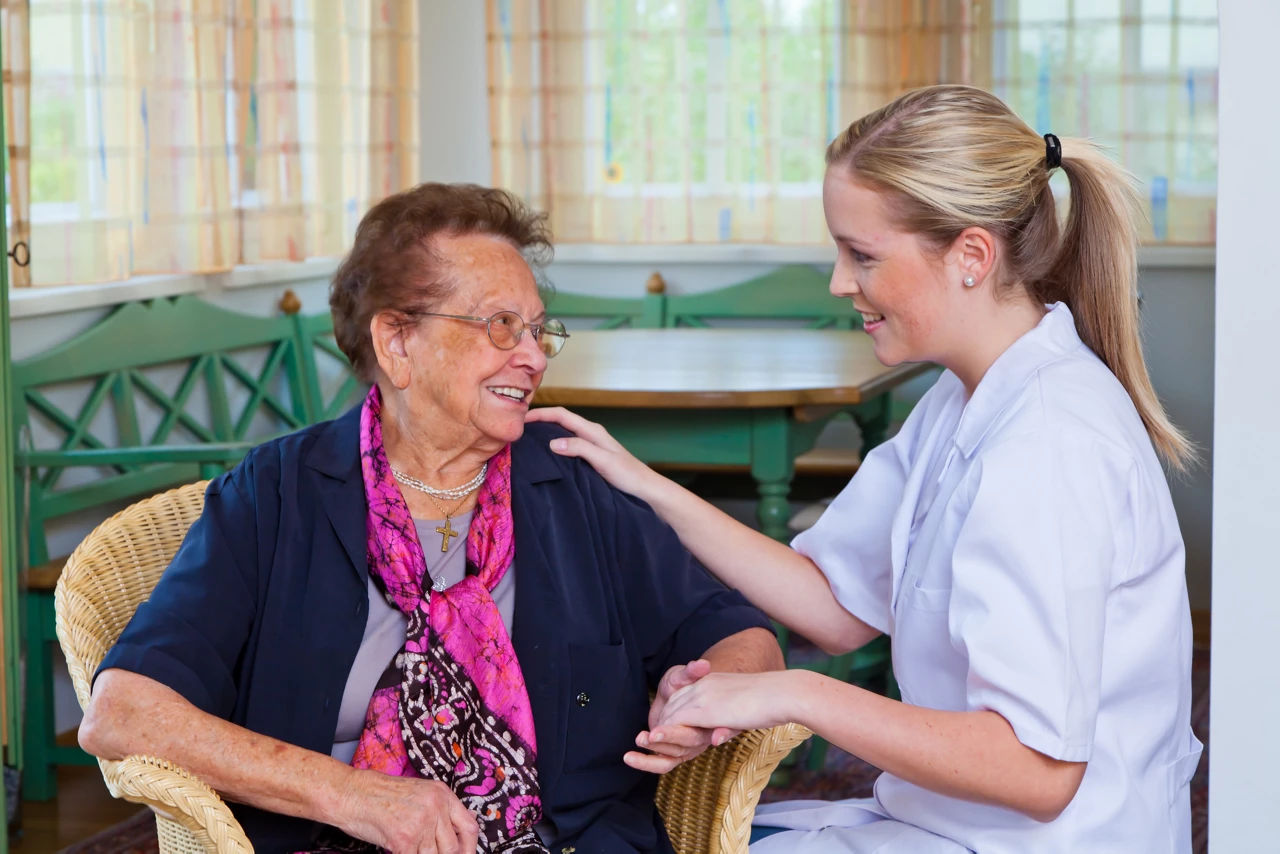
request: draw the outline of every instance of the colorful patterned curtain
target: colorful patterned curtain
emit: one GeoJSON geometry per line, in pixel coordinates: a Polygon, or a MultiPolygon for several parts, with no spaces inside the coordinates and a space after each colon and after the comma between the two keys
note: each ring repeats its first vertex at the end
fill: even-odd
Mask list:
{"type": "MultiPolygon", "coordinates": [[[[10,246],[30,242],[30,128],[30,64],[28,30],[28,0],[0,0],[0,40],[4,41],[0,55],[0,82],[3,88],[3,104],[8,170],[5,191],[7,206],[7,235],[10,246]]],[[[9,280],[11,288],[30,285],[30,267],[9,263],[9,280]]]]}
{"type": "Polygon", "coordinates": [[[417,3],[413,0],[99,0],[93,4],[54,0],[4,0],[4,76],[8,127],[10,240],[29,239],[32,259],[28,280],[13,266],[15,284],[90,283],[153,273],[220,271],[238,264],[341,254],[361,214],[371,203],[416,181],[417,168],[417,3]]]}
{"type": "Polygon", "coordinates": [[[489,80],[494,182],[549,210],[559,242],[826,244],[820,201],[824,146],[846,123],[911,88],[941,82],[964,82],[993,89],[1041,132],[1098,137],[1138,176],[1149,199],[1148,241],[1200,243],[1212,242],[1216,162],[1216,12],[1213,0],[768,0],[643,0],[489,0],[489,80]]]}
{"type": "Polygon", "coordinates": [[[1095,138],[1138,178],[1145,197],[1145,238],[1148,243],[1211,244],[1216,240],[1218,69],[1217,0],[1075,0],[1071,4],[1040,0],[995,3],[992,45],[992,88],[1038,131],[1095,138]]]}

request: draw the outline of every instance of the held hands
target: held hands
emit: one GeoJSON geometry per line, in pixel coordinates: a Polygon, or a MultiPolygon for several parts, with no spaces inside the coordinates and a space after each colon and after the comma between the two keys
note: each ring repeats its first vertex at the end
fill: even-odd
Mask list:
{"type": "Polygon", "coordinates": [[[545,422],[558,424],[576,435],[552,440],[550,450],[563,456],[582,458],[613,486],[627,493],[643,498],[641,492],[646,482],[658,476],[643,463],[633,456],[600,425],[589,421],[561,407],[548,407],[528,410],[525,423],[545,422]]]}
{"type": "Polygon", "coordinates": [[[658,686],[649,714],[649,730],[639,733],[636,738],[636,745],[651,752],[631,751],[622,757],[625,763],[636,769],[658,774],[666,773],[682,763],[698,756],[709,746],[722,744],[737,733],[727,728],[704,728],[679,725],[659,726],[659,721],[669,700],[676,692],[708,675],[711,666],[706,660],[698,659],[687,664],[674,666],[665,673],[658,686]]]}
{"type": "Polygon", "coordinates": [[[718,728],[716,732],[773,727],[797,718],[791,706],[799,697],[802,686],[796,684],[803,672],[779,670],[753,673],[710,673],[673,693],[663,706],[659,718],[659,728],[677,727],[718,728]]]}
{"type": "Polygon", "coordinates": [[[390,776],[379,772],[360,770],[354,773],[340,804],[341,815],[331,822],[356,838],[373,843],[394,854],[475,854],[478,840],[478,824],[476,818],[458,799],[448,787],[437,781],[390,776]]]}

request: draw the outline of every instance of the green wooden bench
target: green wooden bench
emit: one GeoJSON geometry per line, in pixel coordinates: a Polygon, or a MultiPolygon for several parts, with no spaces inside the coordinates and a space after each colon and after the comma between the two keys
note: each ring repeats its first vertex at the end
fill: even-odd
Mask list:
{"type": "Polygon", "coordinates": [[[668,295],[663,325],[670,327],[704,327],[731,322],[739,325],[776,320],[802,324],[808,328],[860,329],[860,316],[849,300],[836,298],[829,291],[830,273],[808,265],[797,264],[784,266],[748,281],[714,290],[684,295],[668,295]]]}
{"type": "Polygon", "coordinates": [[[665,284],[659,273],[654,273],[648,279],[644,296],[640,298],[606,297],[570,292],[555,291],[547,301],[547,310],[549,315],[563,321],[576,319],[590,322],[593,327],[599,329],[634,328],[659,328],[663,326],[666,301],[665,284]]]}
{"type": "Polygon", "coordinates": [[[335,419],[357,403],[367,393],[367,386],[360,382],[351,371],[349,362],[334,340],[331,314],[327,311],[315,314],[299,314],[289,291],[281,302],[294,323],[303,365],[302,380],[307,391],[310,409],[308,423],[335,419]]]}
{"type": "Polygon", "coordinates": [[[52,690],[55,634],[52,596],[65,556],[51,559],[46,529],[50,521],[105,507],[218,473],[236,463],[252,445],[342,412],[362,391],[333,342],[329,315],[255,317],[224,310],[190,296],[124,305],[77,338],[13,366],[12,416],[19,446],[16,458],[26,571],[22,573],[23,638],[27,656],[21,755],[25,798],[40,800],[55,795],[54,765],[94,761],[78,748],[56,744],[52,690]]]}

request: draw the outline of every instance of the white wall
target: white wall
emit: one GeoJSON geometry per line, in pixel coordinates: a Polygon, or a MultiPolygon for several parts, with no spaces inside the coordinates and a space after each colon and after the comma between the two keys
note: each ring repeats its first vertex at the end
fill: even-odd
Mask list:
{"type": "Polygon", "coordinates": [[[1280,128],[1271,69],[1280,22],[1280,4],[1238,0],[1220,0],[1219,236],[1215,317],[1215,448],[1213,534],[1213,640],[1211,677],[1212,747],[1210,758],[1210,852],[1276,851],[1280,844],[1280,742],[1273,733],[1280,718],[1280,686],[1275,659],[1280,647],[1280,567],[1275,536],[1280,518],[1280,402],[1274,370],[1280,313],[1280,261],[1275,251],[1275,212],[1280,196],[1280,172],[1275,167],[1280,128]]]}
{"type": "Polygon", "coordinates": [[[423,180],[461,181],[488,184],[491,177],[487,96],[485,3],[477,0],[419,0],[419,26],[423,47],[421,62],[420,144],[423,180]]]}

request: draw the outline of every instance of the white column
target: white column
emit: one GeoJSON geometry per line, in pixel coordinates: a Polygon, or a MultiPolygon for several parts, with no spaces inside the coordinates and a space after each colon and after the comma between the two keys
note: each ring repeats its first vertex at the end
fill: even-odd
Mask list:
{"type": "Polygon", "coordinates": [[[1280,200],[1280,122],[1273,69],[1280,23],[1280,3],[1251,0],[1220,0],[1220,96],[1218,245],[1215,320],[1215,367],[1210,804],[1210,852],[1280,851],[1280,677],[1280,438],[1280,380],[1276,376],[1277,332],[1280,328],[1280,256],[1276,251],[1276,213],[1280,200]]]}
{"type": "Polygon", "coordinates": [[[487,92],[486,27],[486,3],[479,0],[419,0],[419,30],[421,42],[420,125],[421,179],[425,181],[472,182],[484,185],[491,184],[491,160],[487,92]]]}

